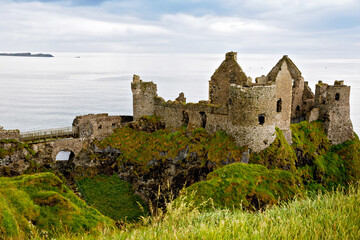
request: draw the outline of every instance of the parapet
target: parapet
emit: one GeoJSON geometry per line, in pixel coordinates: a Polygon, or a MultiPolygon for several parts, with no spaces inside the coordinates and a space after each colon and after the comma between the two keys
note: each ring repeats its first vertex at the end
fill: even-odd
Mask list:
{"type": "Polygon", "coordinates": [[[339,86],[344,85],[344,81],[342,80],[335,80],[334,84],[335,86],[339,86]]]}

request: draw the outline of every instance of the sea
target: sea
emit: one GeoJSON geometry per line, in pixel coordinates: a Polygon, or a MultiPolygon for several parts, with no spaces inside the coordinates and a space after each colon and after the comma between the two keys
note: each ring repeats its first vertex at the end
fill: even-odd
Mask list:
{"type": "MultiPolygon", "coordinates": [[[[131,83],[133,74],[139,75],[143,81],[152,81],[157,84],[158,94],[166,100],[174,100],[180,92],[184,92],[188,102],[195,102],[208,99],[208,82],[215,70],[225,58],[225,54],[131,54],[109,53],[52,53],[54,58],[0,56],[0,125],[7,129],[18,129],[22,131],[26,131],[71,126],[74,118],[79,115],[105,113],[112,115],[132,115],[132,102],[131,83]]],[[[304,55],[289,56],[299,69],[313,91],[315,91],[315,84],[320,80],[326,83],[333,84],[334,80],[344,80],[346,85],[351,85],[351,116],[355,132],[360,133],[360,58],[316,58],[304,55]]],[[[238,53],[238,62],[246,74],[254,79],[259,76],[266,75],[283,55],[277,54],[246,54],[238,53]]]]}

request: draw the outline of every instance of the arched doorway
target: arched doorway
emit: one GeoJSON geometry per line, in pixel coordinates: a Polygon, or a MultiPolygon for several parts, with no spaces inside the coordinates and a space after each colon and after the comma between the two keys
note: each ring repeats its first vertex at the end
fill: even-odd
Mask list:
{"type": "Polygon", "coordinates": [[[72,160],[75,156],[74,152],[70,150],[61,150],[56,156],[56,161],[67,161],[72,160]]]}

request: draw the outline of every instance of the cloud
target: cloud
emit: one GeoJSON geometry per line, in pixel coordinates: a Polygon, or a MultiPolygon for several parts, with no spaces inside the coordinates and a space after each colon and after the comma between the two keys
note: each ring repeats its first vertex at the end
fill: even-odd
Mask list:
{"type": "Polygon", "coordinates": [[[103,1],[92,1],[92,4],[81,4],[81,1],[25,2],[0,1],[0,45],[1,51],[108,51],[135,52],[222,52],[230,50],[249,52],[279,52],[283,53],[296,52],[313,52],[323,53],[327,51],[335,53],[344,52],[351,54],[358,48],[360,21],[358,14],[360,10],[359,3],[354,0],[337,1],[333,0],[298,1],[282,0],[273,1],[257,0],[216,0],[208,1],[198,0],[182,1],[178,0],[166,1],[155,0],[150,2],[145,0],[103,1]]]}

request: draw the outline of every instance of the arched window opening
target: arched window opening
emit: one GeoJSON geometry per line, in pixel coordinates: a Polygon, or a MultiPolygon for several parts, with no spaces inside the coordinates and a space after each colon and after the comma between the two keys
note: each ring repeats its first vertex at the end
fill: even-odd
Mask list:
{"type": "Polygon", "coordinates": [[[59,152],[56,156],[56,161],[65,161],[72,160],[75,156],[75,154],[71,151],[65,150],[63,150],[59,152]]]}
{"type": "Polygon", "coordinates": [[[205,112],[199,112],[199,113],[201,117],[201,127],[204,128],[206,127],[207,117],[205,112]]]}
{"type": "Polygon", "coordinates": [[[281,112],[282,110],[282,102],[281,97],[277,102],[277,109],[276,107],[277,111],[277,112],[281,112]]]}
{"type": "Polygon", "coordinates": [[[296,115],[299,115],[300,113],[300,107],[301,106],[297,105],[296,110],[296,115]]]}
{"type": "Polygon", "coordinates": [[[189,122],[189,117],[188,112],[184,111],[182,111],[182,124],[183,126],[187,126],[189,122]]]}
{"type": "Polygon", "coordinates": [[[265,122],[265,115],[262,114],[258,116],[258,121],[260,125],[263,125],[265,122]]]}
{"type": "Polygon", "coordinates": [[[335,94],[335,99],[336,101],[340,100],[340,94],[338,93],[335,94]]]}

